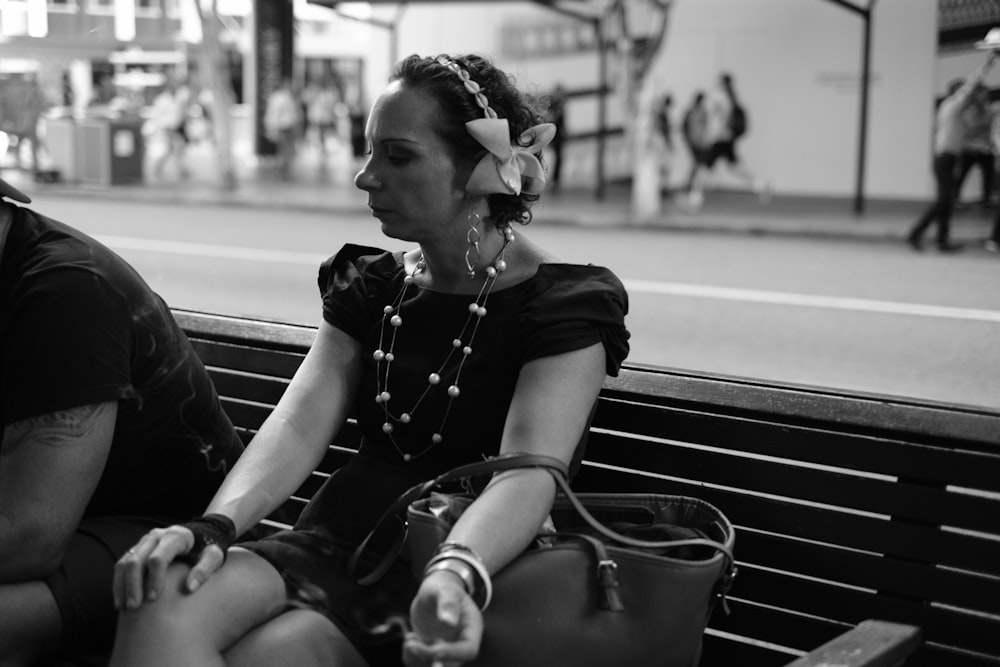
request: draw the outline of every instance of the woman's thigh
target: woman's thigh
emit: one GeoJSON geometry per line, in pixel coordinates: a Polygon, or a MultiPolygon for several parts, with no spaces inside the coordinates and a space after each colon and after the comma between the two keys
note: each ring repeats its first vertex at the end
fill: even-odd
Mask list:
{"type": "MultiPolygon", "coordinates": [[[[136,658],[142,655],[174,656],[222,652],[256,627],[283,612],[287,602],[285,583],[275,568],[263,558],[243,549],[233,548],[229,552],[226,564],[207,579],[195,593],[184,592],[183,587],[189,569],[188,565],[174,564],[168,571],[164,593],[156,601],[144,603],[138,610],[121,612],[116,639],[116,652],[136,658]]],[[[129,663],[148,664],[130,658],[129,663]]]]}
{"type": "Polygon", "coordinates": [[[225,656],[228,667],[269,667],[280,664],[295,665],[299,667],[367,667],[367,664],[351,643],[331,621],[319,612],[307,609],[295,609],[285,612],[258,626],[242,638],[227,651],[225,656]]]}

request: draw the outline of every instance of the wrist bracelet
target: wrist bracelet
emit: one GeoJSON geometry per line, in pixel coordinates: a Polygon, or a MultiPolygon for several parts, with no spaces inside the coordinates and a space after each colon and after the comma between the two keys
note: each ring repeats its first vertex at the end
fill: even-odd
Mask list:
{"type": "Polygon", "coordinates": [[[475,577],[477,576],[473,570],[465,563],[456,559],[446,558],[430,562],[424,571],[423,576],[426,577],[431,574],[438,571],[447,571],[457,576],[462,582],[466,593],[475,600],[477,591],[475,577]]]}
{"type": "Polygon", "coordinates": [[[224,563],[228,549],[236,539],[236,530],[234,522],[227,516],[220,514],[207,514],[180,525],[192,531],[194,538],[194,542],[187,555],[196,560],[207,547],[214,544],[222,550],[224,563]]]}
{"type": "Polygon", "coordinates": [[[447,550],[439,553],[430,560],[428,567],[439,562],[449,560],[458,560],[470,566],[479,580],[479,584],[475,589],[475,593],[471,595],[481,610],[485,611],[492,599],[492,582],[488,571],[480,558],[471,549],[463,550],[456,549],[447,550]]]}

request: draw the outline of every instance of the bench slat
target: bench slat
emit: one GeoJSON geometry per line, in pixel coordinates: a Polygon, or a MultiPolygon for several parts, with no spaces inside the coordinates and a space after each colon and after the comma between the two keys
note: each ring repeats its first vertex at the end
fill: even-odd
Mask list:
{"type": "MultiPolygon", "coordinates": [[[[749,527],[801,539],[840,544],[851,548],[867,550],[912,560],[915,554],[922,554],[927,562],[995,574],[1000,570],[1000,542],[958,533],[940,531],[930,527],[831,511],[825,508],[802,505],[752,494],[706,486],[696,481],[671,480],[597,467],[585,463],[574,481],[574,488],[583,491],[595,491],[603,489],[627,489],[641,492],[698,496],[722,509],[738,528],[749,527]]],[[[755,555],[766,558],[766,554],[755,555]]]]}
{"type": "Polygon", "coordinates": [[[298,352],[292,352],[262,348],[241,347],[233,344],[196,338],[190,338],[192,345],[205,365],[242,371],[264,375],[285,378],[291,378],[301,363],[304,355],[298,352]]]}
{"type": "Polygon", "coordinates": [[[957,527],[1000,534],[1000,497],[983,497],[947,492],[937,488],[868,478],[777,461],[728,455],[693,447],[665,446],[661,443],[595,433],[588,444],[587,458],[593,461],[631,468],[660,470],[670,476],[703,479],[710,475],[713,483],[742,489],[892,516],[902,519],[913,518],[926,522],[943,523],[949,522],[957,527]]]}
{"type": "Polygon", "coordinates": [[[281,378],[277,378],[252,374],[213,367],[208,367],[209,374],[220,396],[271,405],[276,405],[288,386],[288,380],[281,378]]]}
{"type": "Polygon", "coordinates": [[[780,422],[653,406],[605,399],[600,401],[592,426],[613,430],[619,425],[627,424],[629,434],[663,438],[738,451],[744,454],[758,454],[805,462],[990,490],[1000,491],[1000,453],[983,453],[971,445],[969,451],[962,451],[954,442],[948,447],[936,447],[880,437],[838,432],[816,427],[794,426],[780,422]]]}
{"type": "Polygon", "coordinates": [[[665,406],[670,405],[702,410],[710,407],[720,414],[750,416],[761,415],[793,425],[828,425],[833,430],[896,438],[904,434],[908,440],[930,444],[964,440],[977,443],[984,452],[997,453],[1000,449],[996,436],[1000,417],[996,411],[968,406],[910,400],[895,396],[841,392],[831,389],[761,381],[709,373],[694,373],[626,362],[618,378],[608,378],[602,393],[607,397],[665,406]]]}
{"type": "Polygon", "coordinates": [[[789,654],[768,646],[733,641],[730,637],[719,637],[707,632],[704,638],[701,660],[699,664],[703,666],[718,665],[743,665],[757,667],[781,667],[787,664],[790,659],[789,654]]]}
{"type": "Polygon", "coordinates": [[[992,577],[978,576],[967,572],[933,566],[815,543],[803,542],[747,529],[739,532],[740,552],[753,562],[784,571],[819,577],[877,590],[885,593],[904,597],[912,595],[912,581],[920,580],[926,597],[944,604],[963,605],[976,611],[1000,614],[1000,581],[992,577]]]}
{"type": "Polygon", "coordinates": [[[918,626],[923,630],[925,639],[944,645],[957,646],[993,655],[1000,653],[1000,624],[997,619],[963,613],[950,609],[855,589],[846,588],[817,581],[790,578],[782,574],[758,569],[744,563],[732,591],[734,599],[748,598],[762,604],[853,624],[863,621],[868,616],[892,619],[897,622],[918,626]]]}

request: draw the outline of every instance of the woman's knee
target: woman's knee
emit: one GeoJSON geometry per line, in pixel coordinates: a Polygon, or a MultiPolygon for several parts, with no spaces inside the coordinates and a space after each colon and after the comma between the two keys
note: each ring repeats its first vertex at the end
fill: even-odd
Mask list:
{"type": "Polygon", "coordinates": [[[286,612],[259,626],[245,636],[226,653],[226,663],[232,667],[260,667],[277,664],[293,664],[304,667],[316,666],[357,667],[368,667],[366,662],[334,623],[318,612],[302,609],[295,609],[286,612]]]}
{"type": "Polygon", "coordinates": [[[203,599],[194,597],[184,589],[185,583],[190,567],[182,564],[174,564],[166,571],[163,591],[153,600],[146,600],[139,608],[123,610],[119,613],[118,623],[119,627],[118,634],[140,631],[150,632],[161,635],[168,630],[182,632],[185,626],[195,627],[197,615],[190,613],[192,607],[202,602],[210,602],[207,596],[203,599]]]}
{"type": "Polygon", "coordinates": [[[272,566],[258,556],[242,550],[233,549],[226,565],[214,573],[193,593],[187,591],[186,580],[190,567],[176,563],[167,570],[163,593],[154,601],[148,601],[136,610],[123,611],[119,616],[118,636],[133,640],[154,639],[162,643],[167,636],[178,642],[207,643],[221,651],[251,629],[280,613],[285,603],[284,582],[272,566]]]}

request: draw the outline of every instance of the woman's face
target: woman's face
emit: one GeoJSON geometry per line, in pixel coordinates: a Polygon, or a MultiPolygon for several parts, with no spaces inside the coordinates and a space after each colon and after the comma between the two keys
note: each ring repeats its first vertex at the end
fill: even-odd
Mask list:
{"type": "Polygon", "coordinates": [[[443,232],[457,227],[451,223],[457,219],[464,220],[468,203],[465,187],[469,174],[457,167],[446,145],[435,128],[439,109],[436,99],[422,89],[402,87],[398,82],[392,82],[374,104],[365,130],[369,153],[365,165],[355,178],[356,187],[368,193],[368,203],[374,216],[382,222],[383,233],[390,237],[419,242],[438,238],[443,232]]]}

